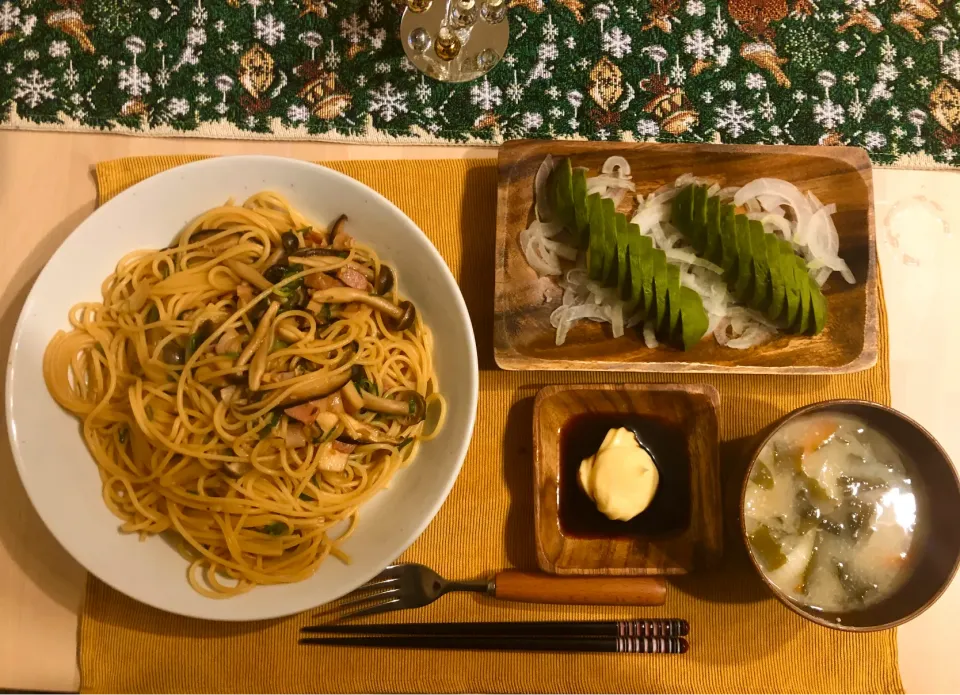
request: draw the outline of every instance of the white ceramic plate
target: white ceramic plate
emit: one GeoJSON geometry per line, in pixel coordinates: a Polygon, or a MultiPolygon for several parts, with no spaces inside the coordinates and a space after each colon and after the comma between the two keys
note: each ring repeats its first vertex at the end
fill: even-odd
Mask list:
{"type": "Polygon", "coordinates": [[[15,332],[7,370],[6,392],[7,424],[17,466],[30,499],[49,529],[70,554],[93,574],[121,592],[157,608],[193,617],[226,620],[251,620],[283,616],[308,609],[342,596],[377,574],[420,535],[446,498],[460,470],[473,430],[477,402],[478,380],[476,347],[470,319],[457,284],[438,252],[416,225],[388,200],[351,178],[328,169],[292,159],[248,156],[211,159],[175,168],[136,185],[104,205],[76,229],[48,262],[28,297],[15,332]],[[246,594],[225,600],[206,599],[191,589],[186,578],[187,562],[161,537],[139,542],[138,537],[118,533],[119,520],[104,506],[97,468],[82,439],[77,419],[61,409],[49,395],[42,376],[42,355],[54,332],[68,327],[67,314],[74,302],[100,299],[100,284],[124,254],[135,249],[164,247],[193,217],[231,197],[240,200],[264,188],[282,193],[309,219],[324,225],[347,213],[350,231],[397,269],[401,292],[414,302],[435,337],[435,361],[440,387],[450,407],[445,427],[435,439],[424,443],[416,460],[361,509],[358,527],[343,548],[353,558],[350,566],[328,558],[312,578],[295,584],[259,587],[246,594]]]}

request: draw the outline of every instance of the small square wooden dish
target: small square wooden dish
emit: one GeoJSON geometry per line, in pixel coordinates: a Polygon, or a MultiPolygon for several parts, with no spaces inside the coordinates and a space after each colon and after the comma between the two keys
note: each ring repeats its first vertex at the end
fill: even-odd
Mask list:
{"type": "Polygon", "coordinates": [[[595,370],[673,372],[795,373],[852,373],[872,366],[877,360],[878,304],[871,161],[863,150],[849,147],[794,147],[685,144],[518,141],[505,144],[499,151],[494,339],[495,359],[501,368],[511,370],[595,370]],[[574,167],[586,167],[595,176],[608,156],[623,156],[631,166],[637,193],[646,195],[686,173],[708,178],[724,186],[739,185],[763,177],[787,180],[805,192],[812,192],[824,203],[838,206],[833,218],[839,232],[839,253],[853,273],[857,283],[850,285],[836,275],[823,287],[828,309],[825,329],[815,337],[783,334],[766,343],[742,350],[720,346],[711,336],[685,351],[663,345],[654,349],[646,348],[642,335],[633,328],[614,340],[607,325],[583,320],[572,327],[563,345],[557,347],[550,317],[560,299],[545,300],[545,286],[550,286],[528,265],[517,238],[534,217],[534,176],[547,155],[570,158],[574,167]]]}
{"type": "Polygon", "coordinates": [[[683,384],[626,384],[622,385],[579,385],[546,387],[537,394],[534,410],[535,532],[539,566],[543,571],[563,575],[673,575],[710,567],[722,554],[722,527],[717,408],[720,400],[716,390],[709,385],[683,384]],[[637,433],[641,443],[653,456],[661,481],[649,508],[630,521],[611,521],[601,514],[577,483],[580,458],[594,454],[609,427],[628,427],[637,433]]]}

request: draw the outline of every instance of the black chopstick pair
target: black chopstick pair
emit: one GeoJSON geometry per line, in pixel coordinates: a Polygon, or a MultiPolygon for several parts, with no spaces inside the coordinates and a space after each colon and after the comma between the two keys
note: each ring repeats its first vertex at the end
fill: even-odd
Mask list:
{"type": "Polygon", "coordinates": [[[310,634],[324,633],[339,635],[335,637],[302,637],[299,643],[307,645],[353,646],[494,651],[525,651],[683,654],[689,649],[685,637],[689,632],[689,622],[680,618],[622,621],[576,621],[429,623],[366,625],[319,625],[302,628],[302,632],[310,634]]]}

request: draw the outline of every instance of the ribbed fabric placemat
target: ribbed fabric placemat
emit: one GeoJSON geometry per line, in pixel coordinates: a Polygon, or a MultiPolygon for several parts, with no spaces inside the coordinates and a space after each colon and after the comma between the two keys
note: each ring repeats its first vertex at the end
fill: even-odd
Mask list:
{"type": "MultiPolygon", "coordinates": [[[[276,621],[230,624],[190,620],[143,606],[90,577],[80,628],[80,661],[83,692],[248,692],[252,691],[343,692],[421,691],[426,692],[648,692],[902,692],[894,630],[873,634],[845,634],[810,625],[771,598],[749,566],[729,514],[724,565],[718,571],[672,580],[666,606],[652,609],[560,607],[503,603],[453,593],[425,609],[389,615],[383,620],[518,620],[677,616],[691,621],[691,652],[685,656],[563,655],[309,648],[296,646],[297,628],[312,622],[308,613],[276,621]]],[[[475,325],[480,357],[480,402],[474,439],[457,484],[435,520],[403,558],[428,564],[451,578],[467,578],[508,566],[536,569],[533,539],[531,418],[534,393],[547,383],[676,381],[713,383],[721,394],[720,426],[728,503],[739,484],[737,461],[747,438],[780,415],[806,403],[837,397],[863,398],[886,404],[890,401],[886,317],[881,295],[880,357],[876,367],[857,374],[838,376],[644,376],[621,374],[506,372],[496,369],[492,355],[492,322],[496,167],[493,160],[336,162],[326,164],[377,189],[404,210],[431,238],[458,279],[475,325]]],[[[101,203],[133,184],[164,169],[195,160],[190,157],[155,157],[110,161],[96,167],[101,203]]]]}

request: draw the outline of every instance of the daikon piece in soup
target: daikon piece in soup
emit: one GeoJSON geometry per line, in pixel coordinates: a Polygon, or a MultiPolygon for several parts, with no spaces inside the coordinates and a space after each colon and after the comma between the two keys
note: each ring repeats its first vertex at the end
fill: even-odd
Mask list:
{"type": "Polygon", "coordinates": [[[821,612],[847,612],[873,605],[897,591],[911,572],[911,548],[917,516],[917,497],[909,460],[887,437],[857,417],[833,413],[815,413],[794,419],[775,433],[762,450],[746,487],[744,519],[751,550],[769,580],[794,601],[821,612]]]}

